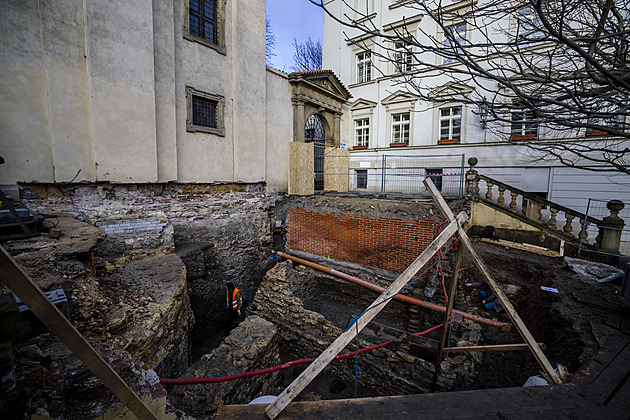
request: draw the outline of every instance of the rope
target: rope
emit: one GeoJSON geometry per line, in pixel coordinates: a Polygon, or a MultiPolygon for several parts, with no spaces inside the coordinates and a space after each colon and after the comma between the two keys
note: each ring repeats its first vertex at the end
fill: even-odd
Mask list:
{"type": "Polygon", "coordinates": [[[358,323],[358,319],[357,317],[353,315],[355,319],[356,333],[356,348],[357,350],[355,360],[355,371],[354,376],[355,374],[354,394],[354,398],[357,398],[358,366],[359,344],[359,334],[358,323]]]}

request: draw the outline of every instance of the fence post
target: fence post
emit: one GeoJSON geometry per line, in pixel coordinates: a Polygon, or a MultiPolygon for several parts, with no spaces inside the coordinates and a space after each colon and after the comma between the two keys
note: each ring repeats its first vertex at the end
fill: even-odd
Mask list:
{"type": "Polygon", "coordinates": [[[383,155],[382,160],[382,171],[381,190],[381,194],[384,194],[385,192],[385,184],[386,164],[386,155],[383,155]]]}
{"type": "Polygon", "coordinates": [[[478,163],[478,159],[476,157],[472,157],[467,160],[471,168],[466,172],[466,197],[470,199],[478,198],[479,192],[479,185],[478,171],[474,169],[475,165],[478,163]]]}
{"type": "Polygon", "coordinates": [[[603,219],[602,223],[599,227],[599,234],[596,240],[598,249],[603,252],[618,254],[620,246],[622,231],[625,224],[624,220],[617,215],[626,206],[621,200],[611,200],[606,205],[611,214],[603,219]]]}

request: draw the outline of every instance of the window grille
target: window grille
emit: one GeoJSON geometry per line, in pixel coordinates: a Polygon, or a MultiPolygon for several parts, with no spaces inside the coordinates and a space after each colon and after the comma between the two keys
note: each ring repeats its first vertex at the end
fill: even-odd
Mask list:
{"type": "Polygon", "coordinates": [[[443,168],[427,168],[426,171],[427,177],[432,180],[432,181],[438,190],[438,191],[442,191],[443,172],[443,168]]]}
{"type": "Polygon", "coordinates": [[[394,114],[392,116],[392,143],[408,143],[410,134],[410,112],[394,114]]]}
{"type": "Polygon", "coordinates": [[[192,96],[192,114],[193,125],[212,128],[218,128],[217,121],[217,108],[218,102],[213,100],[197,96],[192,96]]]}
{"type": "Polygon", "coordinates": [[[361,52],[361,53],[357,54],[357,83],[362,83],[371,80],[371,55],[369,51],[361,52]]]}
{"type": "Polygon", "coordinates": [[[460,142],[461,138],[461,128],[462,110],[462,106],[452,106],[450,107],[446,107],[440,108],[440,135],[439,140],[443,141],[450,140],[456,142],[460,142]]]}
{"type": "Polygon", "coordinates": [[[356,170],[356,184],[357,184],[356,188],[365,189],[367,188],[368,179],[368,175],[367,170],[356,170]]]}
{"type": "Polygon", "coordinates": [[[189,0],[189,33],[194,36],[201,38],[211,43],[216,43],[216,0],[189,0]]]}

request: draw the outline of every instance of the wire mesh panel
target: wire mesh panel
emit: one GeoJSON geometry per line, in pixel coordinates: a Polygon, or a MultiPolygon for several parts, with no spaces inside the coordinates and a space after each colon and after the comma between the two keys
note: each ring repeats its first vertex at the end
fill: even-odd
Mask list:
{"type": "Polygon", "coordinates": [[[630,255],[630,203],[624,202],[617,200],[611,201],[605,200],[589,199],[586,212],[587,216],[603,221],[603,225],[598,226],[590,225],[582,229],[579,253],[586,250],[590,252],[595,252],[610,255],[615,255],[618,253],[624,255],[630,255]],[[616,226],[603,226],[609,225],[611,221],[610,217],[616,215],[620,220],[616,221],[620,223],[612,223],[616,226]],[[594,250],[588,250],[583,246],[587,244],[597,245],[598,249],[594,250]],[[612,238],[612,241],[607,241],[606,238],[612,238]],[[610,243],[614,243],[611,248],[610,243]]]}
{"type": "Polygon", "coordinates": [[[368,154],[355,154],[349,156],[326,156],[326,159],[347,159],[347,165],[333,165],[337,167],[347,167],[348,185],[349,192],[400,195],[429,195],[423,183],[426,178],[430,178],[443,195],[451,198],[464,196],[464,155],[442,155],[420,156],[368,154]]]}

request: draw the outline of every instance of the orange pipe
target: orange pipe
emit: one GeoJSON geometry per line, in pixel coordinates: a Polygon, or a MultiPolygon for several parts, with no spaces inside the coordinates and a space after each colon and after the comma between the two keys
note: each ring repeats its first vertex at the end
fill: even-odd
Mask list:
{"type": "MultiPolygon", "coordinates": [[[[279,256],[336,276],[367,288],[377,292],[382,293],[385,289],[376,285],[333,269],[278,251],[275,253],[279,256]]],[[[465,312],[453,309],[453,312],[458,314],[467,319],[507,331],[511,331],[511,324],[489,319],[465,312]]],[[[401,294],[393,296],[399,300],[439,312],[446,313],[446,307],[438,305],[401,294]]]]}

